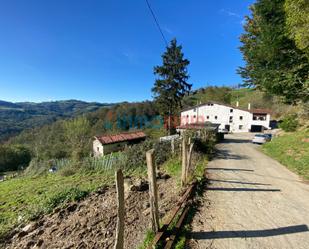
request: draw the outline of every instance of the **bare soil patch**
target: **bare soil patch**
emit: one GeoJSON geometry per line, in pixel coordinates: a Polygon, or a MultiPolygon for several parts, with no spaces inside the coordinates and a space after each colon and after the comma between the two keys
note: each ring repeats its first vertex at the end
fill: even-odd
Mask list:
{"type": "MultiPolygon", "coordinates": [[[[10,238],[4,246],[6,248],[91,248],[113,248],[115,239],[116,217],[117,206],[116,201],[116,191],[114,186],[109,188],[103,188],[97,191],[84,200],[78,203],[71,203],[63,208],[55,209],[53,213],[45,216],[35,222],[29,224],[22,229],[15,232],[14,236],[10,238]]],[[[142,243],[145,234],[150,225],[150,215],[148,190],[133,187],[126,196],[125,244],[125,248],[130,249],[136,248],[142,243]]],[[[179,198],[179,189],[176,185],[175,179],[170,178],[168,179],[158,179],[159,203],[159,209],[161,217],[170,211],[179,198]]]]}

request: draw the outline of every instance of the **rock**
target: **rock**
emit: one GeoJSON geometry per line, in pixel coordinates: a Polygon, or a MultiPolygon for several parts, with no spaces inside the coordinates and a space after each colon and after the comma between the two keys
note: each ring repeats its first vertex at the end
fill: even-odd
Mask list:
{"type": "Polygon", "coordinates": [[[148,209],[146,209],[142,212],[146,217],[149,213],[150,215],[150,208],[146,208],[148,209]]]}
{"type": "Polygon", "coordinates": [[[158,172],[157,177],[157,179],[162,179],[166,180],[170,178],[171,178],[171,176],[162,172],[158,172]]]}
{"type": "Polygon", "coordinates": [[[124,188],[125,198],[127,198],[131,189],[132,184],[132,180],[129,178],[125,178],[124,181],[124,188]]]}
{"type": "Polygon", "coordinates": [[[38,224],[36,223],[31,223],[22,228],[22,231],[29,233],[35,230],[38,226],[38,224]]]}
{"type": "Polygon", "coordinates": [[[143,179],[137,179],[136,181],[135,179],[133,186],[131,186],[131,191],[147,191],[149,189],[149,185],[147,181],[143,179]]]}

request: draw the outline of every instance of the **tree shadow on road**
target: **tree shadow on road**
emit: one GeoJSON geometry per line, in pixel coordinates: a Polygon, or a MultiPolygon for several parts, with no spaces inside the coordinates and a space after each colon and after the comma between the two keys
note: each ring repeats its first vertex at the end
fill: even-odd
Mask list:
{"type": "Polygon", "coordinates": [[[283,227],[271,229],[259,230],[245,230],[231,231],[227,231],[197,232],[191,232],[190,234],[190,238],[197,240],[217,239],[230,238],[246,238],[265,237],[269,237],[287,234],[299,233],[304,232],[308,232],[309,230],[307,226],[307,225],[302,224],[304,225],[299,225],[283,227]]]}
{"type": "Polygon", "coordinates": [[[207,191],[227,191],[244,192],[279,192],[282,190],[278,189],[270,189],[254,188],[234,188],[218,187],[210,187],[205,190],[207,191]]]}
{"type": "Polygon", "coordinates": [[[221,150],[216,150],[215,153],[214,157],[217,159],[234,160],[239,160],[248,159],[249,157],[244,155],[240,155],[231,153],[230,150],[229,150],[219,149],[221,150]]]}
{"type": "Polygon", "coordinates": [[[225,139],[220,142],[224,144],[225,143],[250,143],[253,141],[249,139],[225,139]]]}
{"type": "Polygon", "coordinates": [[[231,168],[208,168],[205,170],[215,170],[230,171],[239,171],[250,172],[254,172],[254,170],[248,169],[231,168]]]}
{"type": "Polygon", "coordinates": [[[271,186],[271,184],[258,183],[254,182],[247,182],[232,180],[222,180],[212,179],[208,179],[208,181],[213,182],[221,182],[225,183],[240,184],[249,185],[264,186],[271,186]]]}

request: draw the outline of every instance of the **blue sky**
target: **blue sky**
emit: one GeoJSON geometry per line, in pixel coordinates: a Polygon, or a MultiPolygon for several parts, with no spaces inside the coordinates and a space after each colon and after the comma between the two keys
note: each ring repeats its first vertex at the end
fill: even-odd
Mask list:
{"type": "MultiPolygon", "coordinates": [[[[161,63],[161,55],[166,48],[144,0],[0,0],[0,99],[11,101],[32,101],[36,102],[53,100],[70,99],[105,102],[138,101],[152,98],[151,89],[154,82],[153,67],[161,63]]],[[[249,6],[254,1],[240,0],[219,0],[215,1],[205,0],[149,0],[167,39],[177,38],[178,42],[183,45],[183,53],[191,62],[189,67],[190,81],[195,89],[207,85],[234,85],[241,82],[241,78],[236,73],[237,67],[243,64],[242,57],[239,51],[239,37],[243,30],[242,25],[244,16],[249,14],[249,6]]]]}

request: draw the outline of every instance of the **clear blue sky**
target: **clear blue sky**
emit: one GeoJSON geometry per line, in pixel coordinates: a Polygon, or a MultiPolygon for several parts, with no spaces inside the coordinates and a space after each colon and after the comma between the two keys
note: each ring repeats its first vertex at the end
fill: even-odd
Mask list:
{"type": "MultiPolygon", "coordinates": [[[[42,101],[66,99],[75,99],[104,102],[138,101],[152,98],[151,89],[154,82],[153,67],[161,63],[161,54],[165,51],[165,46],[144,0],[1,0],[0,15],[0,99],[11,101],[42,101]]],[[[183,47],[184,54],[191,62],[189,67],[190,81],[195,89],[207,85],[234,85],[241,82],[241,78],[236,73],[237,67],[243,64],[242,57],[239,51],[239,37],[242,32],[243,16],[249,14],[249,6],[254,0],[219,0],[215,1],[205,0],[149,0],[167,39],[176,38],[183,47]]]]}

